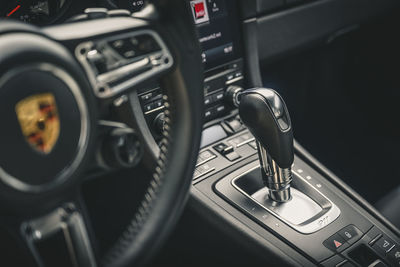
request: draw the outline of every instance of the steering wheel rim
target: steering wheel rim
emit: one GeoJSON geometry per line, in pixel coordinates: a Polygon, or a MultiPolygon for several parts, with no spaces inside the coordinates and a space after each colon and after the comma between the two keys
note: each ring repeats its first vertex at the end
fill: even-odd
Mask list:
{"type": "MultiPolygon", "coordinates": [[[[133,263],[141,264],[157,249],[170,231],[183,209],[189,190],[199,147],[201,135],[203,112],[203,102],[202,73],[203,73],[198,43],[190,15],[181,1],[157,1],[157,9],[159,13],[159,20],[154,27],[171,49],[175,62],[174,69],[161,78],[162,85],[166,92],[166,129],[154,175],[137,212],[118,241],[101,261],[100,265],[111,266],[126,266],[133,263]]],[[[4,24],[1,29],[3,34],[13,32],[27,32],[44,36],[43,32],[36,28],[17,23],[10,23],[7,28],[4,24]]]]}

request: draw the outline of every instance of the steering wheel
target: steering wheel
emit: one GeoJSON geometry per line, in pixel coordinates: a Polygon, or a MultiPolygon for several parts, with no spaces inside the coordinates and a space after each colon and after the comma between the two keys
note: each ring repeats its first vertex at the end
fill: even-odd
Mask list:
{"type": "Polygon", "coordinates": [[[203,72],[199,47],[190,14],[181,0],[157,1],[144,10],[149,14],[142,18],[135,18],[123,11],[110,11],[98,10],[69,23],[45,28],[38,28],[18,22],[0,21],[0,122],[2,131],[0,141],[0,221],[21,240],[39,266],[128,266],[142,264],[167,236],[183,209],[188,193],[200,143],[203,114],[203,72]],[[105,255],[99,255],[94,248],[95,239],[80,189],[90,170],[102,168],[106,156],[112,152],[119,156],[119,168],[133,166],[142,154],[154,164],[153,176],[135,214],[118,240],[105,255]],[[143,112],[138,104],[138,89],[148,81],[159,81],[164,91],[165,121],[162,139],[158,147],[144,121],[143,112]],[[116,146],[116,151],[99,149],[105,136],[118,135],[117,142],[132,144],[128,148],[116,146]],[[137,55],[118,55],[118,41],[130,41],[135,47],[137,55]],[[111,112],[119,118],[118,122],[107,121],[111,112]],[[113,57],[122,59],[112,62],[113,57]]]}

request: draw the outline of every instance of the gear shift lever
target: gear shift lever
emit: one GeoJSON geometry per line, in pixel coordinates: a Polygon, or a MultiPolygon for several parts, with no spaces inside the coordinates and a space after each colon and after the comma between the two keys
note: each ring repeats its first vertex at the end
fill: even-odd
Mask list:
{"type": "Polygon", "coordinates": [[[291,167],[294,161],[293,142],[293,135],[291,123],[287,108],[283,100],[279,94],[272,89],[260,88],[245,90],[240,96],[239,112],[242,120],[256,139],[264,184],[269,190],[269,198],[274,201],[279,202],[288,202],[291,198],[290,187],[292,179],[291,167]]]}

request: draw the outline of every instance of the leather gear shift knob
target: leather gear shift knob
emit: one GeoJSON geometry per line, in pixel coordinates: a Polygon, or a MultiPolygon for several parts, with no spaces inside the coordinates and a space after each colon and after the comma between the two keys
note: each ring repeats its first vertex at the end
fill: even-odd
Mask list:
{"type": "Polygon", "coordinates": [[[285,103],[280,95],[272,89],[260,88],[245,90],[240,96],[240,101],[239,112],[242,120],[261,145],[267,149],[268,153],[280,168],[290,168],[294,161],[293,140],[293,132],[290,117],[285,103]]]}
{"type": "Polygon", "coordinates": [[[260,88],[245,90],[240,96],[239,112],[242,120],[256,139],[264,184],[269,190],[269,198],[277,202],[286,202],[291,199],[290,186],[292,179],[291,167],[294,161],[293,140],[293,135],[290,117],[286,106],[280,95],[272,89],[260,88]]]}

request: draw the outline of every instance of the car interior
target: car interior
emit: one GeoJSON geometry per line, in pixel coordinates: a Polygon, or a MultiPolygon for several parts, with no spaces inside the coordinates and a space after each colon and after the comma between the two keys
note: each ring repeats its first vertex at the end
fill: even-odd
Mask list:
{"type": "Polygon", "coordinates": [[[52,267],[139,266],[159,267],[168,266],[337,266],[400,266],[400,170],[397,166],[400,137],[399,117],[400,83],[399,67],[400,57],[400,1],[393,0],[1,0],[0,8],[0,266],[52,267]]]}

